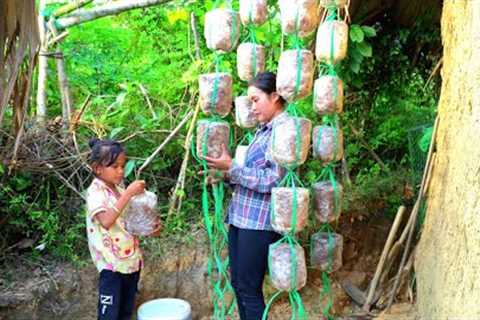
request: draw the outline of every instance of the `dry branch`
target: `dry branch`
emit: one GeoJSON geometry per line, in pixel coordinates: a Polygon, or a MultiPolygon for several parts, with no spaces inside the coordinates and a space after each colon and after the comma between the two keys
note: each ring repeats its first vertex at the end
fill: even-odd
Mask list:
{"type": "Polygon", "coordinates": [[[179,203],[177,208],[180,208],[181,196],[179,200],[178,190],[183,190],[186,174],[186,172],[190,155],[190,146],[192,142],[193,135],[197,117],[199,113],[200,109],[200,105],[201,104],[197,103],[193,117],[192,121],[188,130],[184,146],[185,151],[185,155],[183,159],[179,175],[178,176],[176,184],[171,193],[170,203],[168,213],[168,217],[172,214],[176,207],[177,198],[179,203]]]}
{"type": "Polygon", "coordinates": [[[187,114],[177,126],[163,142],[157,148],[146,160],[139,169],[136,174],[137,178],[139,176],[143,170],[153,159],[170,141],[186,123],[192,115],[193,111],[191,111],[187,113],[187,114]]]}
{"type": "Polygon", "coordinates": [[[53,17],[58,17],[67,14],[84,6],[93,1],[94,0],[78,0],[67,4],[59,8],[53,12],[53,17]]]}
{"type": "Polygon", "coordinates": [[[144,8],[170,2],[171,0],[120,0],[99,6],[98,6],[89,10],[82,11],[80,14],[61,18],[56,21],[57,26],[60,28],[66,28],[70,27],[89,21],[97,19],[103,17],[116,14],[133,9],[144,8]]]}

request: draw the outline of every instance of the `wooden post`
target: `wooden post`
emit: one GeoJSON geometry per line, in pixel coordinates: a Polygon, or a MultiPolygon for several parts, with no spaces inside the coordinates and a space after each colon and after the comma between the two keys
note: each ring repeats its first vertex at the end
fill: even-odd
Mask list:
{"type": "Polygon", "coordinates": [[[61,93],[62,108],[63,128],[67,131],[70,125],[70,120],[72,112],[72,105],[70,92],[69,88],[68,81],[65,70],[64,59],[63,53],[57,49],[55,56],[60,93],[61,93]]]}

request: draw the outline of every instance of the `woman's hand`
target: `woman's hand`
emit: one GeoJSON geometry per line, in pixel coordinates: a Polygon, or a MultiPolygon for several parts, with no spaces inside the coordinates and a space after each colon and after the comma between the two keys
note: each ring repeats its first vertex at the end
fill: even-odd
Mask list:
{"type": "Polygon", "coordinates": [[[215,169],[208,169],[207,171],[203,171],[203,170],[198,172],[199,175],[202,176],[206,175],[207,179],[207,184],[211,185],[214,184],[218,183],[225,180],[227,177],[227,173],[226,171],[222,171],[215,169]]]}
{"type": "Polygon", "coordinates": [[[229,153],[225,144],[222,144],[222,153],[219,158],[213,158],[205,156],[204,158],[206,161],[208,166],[211,168],[217,169],[223,171],[227,171],[231,168],[233,160],[229,153]]]}
{"type": "Polygon", "coordinates": [[[136,180],[129,185],[125,191],[130,197],[141,194],[145,191],[145,181],[143,180],[136,180]]]}

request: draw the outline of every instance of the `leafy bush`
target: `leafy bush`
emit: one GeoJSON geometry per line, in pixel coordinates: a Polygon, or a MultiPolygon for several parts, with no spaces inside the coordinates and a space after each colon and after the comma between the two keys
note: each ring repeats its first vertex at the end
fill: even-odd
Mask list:
{"type": "MultiPolygon", "coordinates": [[[[214,69],[214,56],[205,46],[203,39],[203,18],[205,11],[213,6],[213,1],[186,1],[181,7],[174,3],[165,6],[133,11],[113,17],[100,19],[71,29],[68,38],[61,44],[65,55],[73,100],[78,108],[89,94],[93,95],[92,103],[82,116],[82,124],[77,132],[82,150],[87,150],[86,142],[91,136],[109,137],[123,141],[130,157],[127,167],[128,180],[133,179],[134,171],[153,151],[187,112],[195,107],[198,75],[214,69]],[[190,13],[196,14],[201,44],[201,61],[194,58],[193,36],[189,24],[190,13]],[[140,86],[145,88],[153,107],[152,111],[140,86]]],[[[352,25],[350,31],[349,56],[337,70],[347,86],[345,109],[342,120],[345,137],[346,157],[353,185],[347,192],[347,209],[352,211],[373,210],[367,203],[376,201],[384,203],[387,215],[403,201],[401,190],[409,173],[408,130],[413,127],[433,123],[439,92],[439,81],[435,79],[427,84],[427,80],[438,58],[439,27],[420,23],[413,29],[399,29],[386,18],[372,26],[352,25]],[[384,171],[373,158],[365,144],[382,159],[386,166],[384,171]]],[[[35,239],[35,245],[45,244],[46,250],[58,256],[75,259],[86,250],[84,230],[84,211],[82,201],[52,176],[22,173],[9,177],[4,176],[0,189],[1,214],[3,247],[9,247],[24,238],[35,239]]],[[[183,156],[183,142],[187,128],[180,131],[177,138],[168,144],[142,175],[148,182],[148,188],[159,194],[162,214],[167,212],[169,191],[174,184],[183,156]]],[[[182,210],[169,217],[164,234],[185,234],[201,220],[199,179],[196,166],[190,163],[187,174],[182,210]]],[[[271,21],[256,30],[257,40],[267,45],[267,70],[275,70],[280,52],[281,33],[274,1],[269,1],[271,8],[271,21]]],[[[48,109],[52,116],[60,113],[60,101],[54,74],[49,74],[48,109]]],[[[314,182],[321,168],[320,162],[312,160],[300,169],[304,181],[308,184],[314,182]]],[[[319,120],[311,108],[312,97],[299,102],[299,110],[318,124],[319,120]]],[[[235,74],[235,54],[229,54],[223,58],[222,67],[235,74]]],[[[235,94],[244,93],[247,85],[235,77],[235,94]]],[[[428,131],[420,143],[423,149],[428,142],[428,131]]],[[[290,37],[285,37],[285,48],[292,44],[290,37]]],[[[313,37],[303,43],[307,47],[312,45],[313,37]]],[[[242,39],[248,36],[244,29],[242,39]]],[[[236,138],[242,138],[239,130],[236,138]]]]}

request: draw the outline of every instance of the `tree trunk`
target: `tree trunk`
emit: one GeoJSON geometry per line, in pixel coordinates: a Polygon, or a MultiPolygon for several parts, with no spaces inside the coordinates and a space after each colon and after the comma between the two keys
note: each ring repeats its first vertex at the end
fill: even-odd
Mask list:
{"type": "Polygon", "coordinates": [[[480,1],[456,1],[450,0],[444,2],[442,21],[442,35],[444,47],[444,58],[442,90],[438,112],[440,119],[437,135],[437,156],[434,164],[428,195],[428,202],[426,218],[418,248],[415,265],[417,277],[418,309],[422,319],[480,319],[480,275],[478,271],[480,263],[480,181],[480,149],[476,144],[480,128],[480,1]]]}

